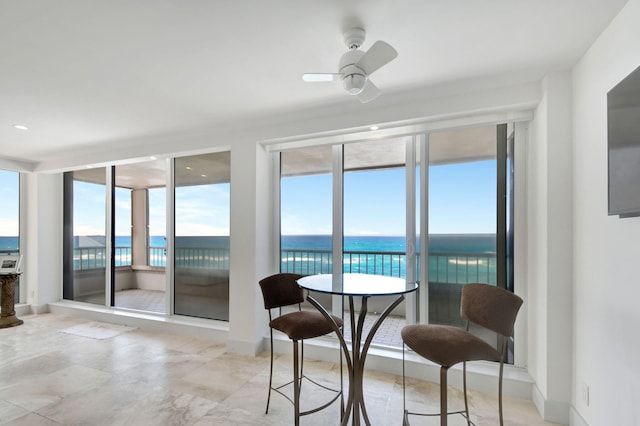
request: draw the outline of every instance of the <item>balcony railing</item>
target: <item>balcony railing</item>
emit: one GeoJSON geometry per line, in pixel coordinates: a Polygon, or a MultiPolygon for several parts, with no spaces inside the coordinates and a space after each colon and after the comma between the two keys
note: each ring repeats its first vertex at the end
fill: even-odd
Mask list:
{"type": "MultiPolygon", "coordinates": [[[[492,284],[496,284],[496,262],[495,253],[454,253],[432,252],[429,256],[429,281],[434,282],[454,284],[464,284],[472,282],[480,282],[492,284]]],[[[406,277],[406,256],[404,252],[369,252],[345,251],[343,255],[343,273],[363,273],[398,277],[402,278],[406,277]]],[[[299,273],[307,275],[332,272],[332,251],[318,250],[301,250],[289,249],[281,251],[281,272],[299,273]]],[[[420,255],[416,254],[416,270],[419,276],[420,255]]]]}
{"type": "MultiPolygon", "coordinates": [[[[429,282],[455,284],[464,284],[472,282],[496,284],[496,258],[494,253],[453,253],[431,252],[429,256],[429,282]]],[[[343,255],[343,273],[363,273],[404,278],[406,274],[406,256],[404,252],[379,252],[345,251],[343,255]]],[[[281,251],[281,271],[308,275],[332,272],[332,252],[325,250],[300,250],[288,249],[281,251]]],[[[229,250],[224,248],[182,247],[176,249],[176,267],[215,269],[229,269],[229,250]]],[[[74,249],[74,270],[106,268],[106,251],[104,247],[84,247],[74,249]]],[[[149,247],[149,265],[161,267],[166,266],[166,247],[149,247]]],[[[116,266],[124,266],[131,265],[131,247],[118,246],[115,251],[116,266]]],[[[416,257],[416,268],[419,277],[419,253],[416,257]]]]}
{"type": "MultiPolygon", "coordinates": [[[[229,248],[193,247],[177,247],[175,250],[175,266],[178,268],[193,268],[216,269],[229,269],[229,248]]],[[[151,266],[158,266],[162,267],[166,266],[166,247],[157,247],[149,247],[149,262],[151,266]]]]}
{"type": "Polygon", "coordinates": [[[1,249],[0,251],[0,255],[12,256],[19,255],[19,249],[1,249]]]}
{"type": "Polygon", "coordinates": [[[166,246],[149,246],[148,249],[148,257],[150,266],[162,267],[166,267],[166,246]]]}
{"type": "MultiPolygon", "coordinates": [[[[176,266],[190,268],[224,269],[228,269],[229,265],[229,250],[225,248],[181,247],[176,249],[176,266]]],[[[104,246],[81,247],[74,249],[74,270],[104,269],[106,266],[106,249],[104,246]]],[[[166,247],[162,246],[151,246],[149,249],[149,266],[166,267],[166,247]]],[[[115,249],[115,266],[130,266],[132,262],[131,247],[127,246],[117,246],[115,249]]]]}
{"type": "Polygon", "coordinates": [[[73,256],[74,262],[74,270],[79,270],[102,269],[106,267],[106,248],[103,246],[93,246],[89,247],[74,248],[73,256]]]}

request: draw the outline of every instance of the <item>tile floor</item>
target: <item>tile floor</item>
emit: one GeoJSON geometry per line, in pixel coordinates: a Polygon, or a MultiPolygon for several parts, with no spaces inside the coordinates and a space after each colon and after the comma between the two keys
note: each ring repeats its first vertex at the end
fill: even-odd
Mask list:
{"type": "MultiPolygon", "coordinates": [[[[147,332],[143,330],[52,314],[23,317],[24,325],[0,330],[0,425],[146,425],[292,425],[292,407],[284,398],[273,394],[269,414],[264,413],[269,366],[268,353],[250,357],[227,353],[224,343],[194,338],[147,332]]],[[[402,425],[402,379],[398,376],[371,371],[365,376],[365,392],[370,419],[374,425],[402,425]]],[[[505,425],[551,425],[542,421],[530,401],[508,398],[505,402],[505,425]]],[[[407,399],[412,409],[438,407],[438,389],[436,384],[413,379],[408,381],[407,399]]],[[[497,425],[495,395],[472,392],[470,401],[473,418],[478,425],[497,425]]],[[[325,384],[338,383],[338,366],[332,363],[309,361],[304,365],[308,374],[317,377],[325,384]]],[[[338,425],[338,405],[303,418],[301,425],[338,425]]],[[[281,355],[276,358],[274,381],[281,383],[287,381],[290,374],[291,356],[281,355]]],[[[320,392],[303,387],[307,392],[303,402],[303,408],[321,398],[320,392]]],[[[450,388],[450,406],[460,406],[459,388],[450,388]]],[[[411,425],[438,424],[437,419],[414,418],[411,425]]],[[[451,417],[450,424],[465,424],[460,416],[451,417]]]]}

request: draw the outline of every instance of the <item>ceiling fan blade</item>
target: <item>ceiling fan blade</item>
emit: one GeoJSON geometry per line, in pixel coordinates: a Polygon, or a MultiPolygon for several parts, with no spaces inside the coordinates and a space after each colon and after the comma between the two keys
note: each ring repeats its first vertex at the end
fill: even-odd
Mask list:
{"type": "Polygon", "coordinates": [[[382,92],[368,79],[363,89],[357,96],[362,103],[366,103],[371,101],[378,97],[382,92]]]}
{"type": "Polygon", "coordinates": [[[302,77],[303,81],[308,82],[325,82],[336,81],[340,78],[340,74],[328,73],[305,73],[302,77]]]}
{"type": "Polygon", "coordinates": [[[355,65],[359,68],[365,71],[368,77],[370,75],[381,67],[397,57],[398,55],[397,51],[387,43],[383,41],[376,41],[372,46],[358,61],[355,65]]]}

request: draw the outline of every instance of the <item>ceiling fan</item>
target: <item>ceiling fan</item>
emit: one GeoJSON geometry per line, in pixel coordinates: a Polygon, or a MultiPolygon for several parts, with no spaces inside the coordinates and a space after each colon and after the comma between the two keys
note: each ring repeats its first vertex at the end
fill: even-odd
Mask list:
{"type": "Polygon", "coordinates": [[[363,103],[370,102],[379,96],[381,92],[368,77],[374,72],[397,57],[398,53],[394,48],[384,41],[376,41],[366,53],[359,49],[365,39],[365,31],[361,28],[354,28],[344,32],[344,40],[349,50],[340,57],[338,68],[338,73],[308,73],[303,75],[303,81],[308,82],[324,82],[342,80],[344,88],[348,94],[356,96],[363,103]]]}

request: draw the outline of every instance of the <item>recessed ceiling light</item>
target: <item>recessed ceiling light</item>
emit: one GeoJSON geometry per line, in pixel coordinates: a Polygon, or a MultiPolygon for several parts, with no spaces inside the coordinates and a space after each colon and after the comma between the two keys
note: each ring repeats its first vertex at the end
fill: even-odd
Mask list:
{"type": "Polygon", "coordinates": [[[154,156],[152,156],[148,157],[152,160],[156,160],[158,158],[154,156]]]}
{"type": "Polygon", "coordinates": [[[12,126],[16,129],[21,130],[28,130],[28,127],[24,125],[16,124],[15,124],[12,126]]]}
{"type": "Polygon", "coordinates": [[[207,177],[207,175],[205,174],[201,174],[201,177],[207,177]]]}
{"type": "Polygon", "coordinates": [[[373,125],[375,126],[371,126],[370,129],[371,130],[378,130],[379,128],[379,126],[373,125]]]}
{"type": "Polygon", "coordinates": [[[189,166],[186,166],[185,168],[186,170],[190,170],[193,169],[189,166]]]}

